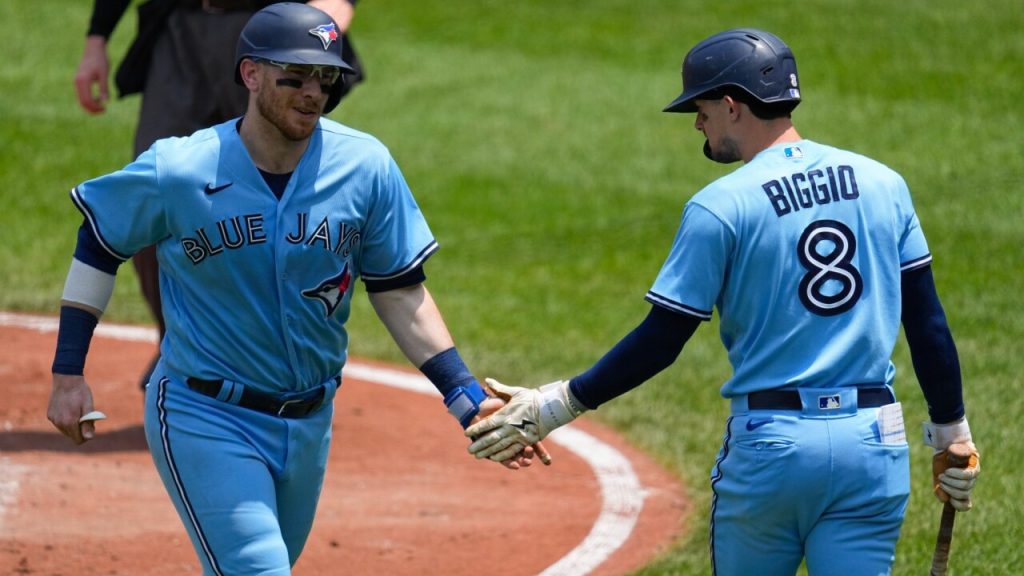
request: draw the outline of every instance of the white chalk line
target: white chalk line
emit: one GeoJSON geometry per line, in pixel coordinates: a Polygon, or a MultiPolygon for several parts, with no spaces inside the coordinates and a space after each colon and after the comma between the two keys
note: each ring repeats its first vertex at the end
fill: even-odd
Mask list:
{"type": "Polygon", "coordinates": [[[16,503],[22,477],[26,475],[27,471],[27,467],[13,463],[8,457],[0,456],[0,534],[8,533],[5,527],[5,522],[6,510],[11,507],[16,503]]]}
{"type": "MultiPolygon", "coordinates": [[[[568,425],[553,432],[546,440],[561,446],[579,457],[590,466],[601,487],[602,507],[597,519],[586,537],[574,549],[543,571],[539,576],[585,576],[598,567],[626,542],[632,533],[642,509],[646,492],[643,488],[629,460],[616,449],[572,425],[568,425]]],[[[342,375],[366,382],[384,385],[422,394],[439,395],[435,387],[424,376],[349,360],[342,375]]],[[[157,331],[151,328],[112,324],[101,322],[96,329],[96,335],[118,340],[157,343],[157,331]]],[[[0,326],[10,326],[54,333],[58,326],[57,318],[0,311],[0,326]]],[[[0,526],[2,526],[4,507],[16,501],[19,474],[0,482],[0,526]]],[[[3,470],[12,470],[10,463],[0,460],[3,470]]]]}

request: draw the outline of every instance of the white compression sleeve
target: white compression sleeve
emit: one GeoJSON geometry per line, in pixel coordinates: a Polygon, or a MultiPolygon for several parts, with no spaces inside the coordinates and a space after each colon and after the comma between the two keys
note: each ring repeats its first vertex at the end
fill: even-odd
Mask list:
{"type": "Polygon", "coordinates": [[[102,313],[108,304],[113,292],[116,277],[73,258],[66,280],[62,300],[81,304],[97,310],[102,313]]]}

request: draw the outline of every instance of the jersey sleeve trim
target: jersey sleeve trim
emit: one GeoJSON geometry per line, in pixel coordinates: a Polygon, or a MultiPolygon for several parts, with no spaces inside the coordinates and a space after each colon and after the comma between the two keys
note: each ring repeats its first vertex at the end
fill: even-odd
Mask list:
{"type": "Polygon", "coordinates": [[[367,292],[372,293],[384,292],[397,289],[409,287],[422,283],[426,280],[426,276],[423,267],[420,266],[408,271],[406,274],[387,280],[368,280],[364,277],[363,279],[367,292]]]}
{"type": "Polygon", "coordinates": [[[701,320],[708,321],[712,318],[712,311],[706,311],[697,309],[674,301],[666,298],[652,291],[648,291],[645,297],[646,301],[674,312],[692,316],[701,320]]]}
{"type": "Polygon", "coordinates": [[[131,254],[123,254],[113,248],[107,240],[102,235],[97,224],[95,216],[92,211],[82,198],[76,186],[71,191],[70,195],[73,202],[86,219],[99,245],[112,256],[122,261],[125,261],[131,258],[131,254]]]}
{"type": "Polygon", "coordinates": [[[931,253],[924,256],[905,263],[902,263],[900,269],[901,273],[920,269],[931,264],[932,260],[931,253]]]}
{"type": "Polygon", "coordinates": [[[429,257],[440,248],[436,241],[431,241],[426,247],[419,252],[413,260],[400,269],[386,274],[376,274],[364,271],[362,274],[364,281],[380,281],[387,280],[399,277],[422,265],[429,257]]]}

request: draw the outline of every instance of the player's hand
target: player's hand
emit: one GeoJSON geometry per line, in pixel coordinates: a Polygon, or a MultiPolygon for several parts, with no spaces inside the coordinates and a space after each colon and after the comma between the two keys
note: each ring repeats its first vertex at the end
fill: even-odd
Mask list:
{"type": "MultiPolygon", "coordinates": [[[[502,400],[505,405],[511,400],[510,387],[504,387],[494,379],[487,379],[483,386],[489,396],[493,396],[502,400]],[[491,383],[497,383],[502,390],[500,391],[491,386],[491,383]]],[[[542,462],[546,466],[550,466],[553,460],[549,452],[541,441],[538,441],[525,449],[526,450],[532,448],[536,455],[542,462]]]]}
{"type": "MultiPolygon", "coordinates": [[[[505,467],[512,470],[518,470],[532,465],[532,461],[539,451],[532,446],[525,446],[516,454],[500,462],[505,467]]],[[[481,402],[479,414],[472,419],[471,423],[476,423],[481,421],[487,416],[496,412],[506,404],[504,399],[497,397],[491,397],[481,402]]]]}
{"type": "Polygon", "coordinates": [[[76,444],[81,444],[93,438],[95,433],[93,421],[80,422],[81,417],[94,410],[91,391],[83,376],[57,374],[53,374],[53,384],[47,412],[47,418],[61,433],[68,437],[76,444]]]}
{"type": "Polygon", "coordinates": [[[957,421],[945,424],[926,422],[924,426],[925,443],[935,448],[932,465],[934,494],[943,503],[948,502],[958,511],[969,511],[973,505],[970,496],[980,471],[980,456],[974,444],[966,418],[962,418],[957,421]],[[969,454],[967,465],[963,468],[950,467],[947,456],[949,448],[955,444],[963,445],[969,454]]]}
{"type": "Polygon", "coordinates": [[[487,458],[497,461],[503,461],[520,452],[523,448],[536,444],[556,428],[568,423],[585,410],[570,394],[567,381],[554,382],[535,389],[507,386],[488,378],[485,383],[497,394],[508,398],[508,402],[501,410],[468,428],[464,433],[475,441],[469,446],[469,452],[477,458],[487,458]]]}
{"type": "Polygon", "coordinates": [[[933,490],[937,498],[943,502],[950,502],[956,510],[962,512],[970,510],[973,504],[971,500],[971,493],[980,472],[980,456],[973,442],[967,441],[962,443],[970,453],[967,466],[963,468],[949,467],[947,455],[948,449],[935,453],[933,457],[933,490]]]}
{"type": "Polygon", "coordinates": [[[339,29],[342,33],[347,31],[354,15],[354,7],[351,1],[345,0],[310,0],[307,4],[325,12],[332,17],[339,29]]]}
{"type": "Polygon", "coordinates": [[[109,77],[109,62],[106,49],[106,40],[100,36],[93,35],[86,38],[83,54],[74,78],[74,82],[79,103],[82,108],[93,115],[105,111],[105,104],[109,97],[108,81],[109,77]]]}

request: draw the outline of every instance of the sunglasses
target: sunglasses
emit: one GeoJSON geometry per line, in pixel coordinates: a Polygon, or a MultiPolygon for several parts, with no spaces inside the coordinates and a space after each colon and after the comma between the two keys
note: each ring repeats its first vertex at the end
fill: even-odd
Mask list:
{"type": "Polygon", "coordinates": [[[320,84],[332,86],[340,79],[342,72],[340,68],[335,66],[323,65],[284,63],[271,60],[264,60],[262,59],[258,62],[263,62],[278,67],[287,73],[296,75],[304,79],[314,77],[318,78],[320,84]]]}

